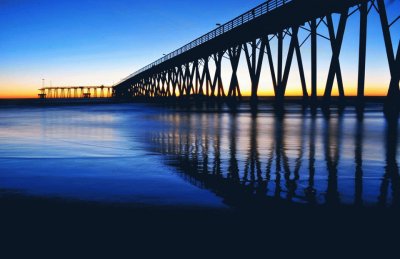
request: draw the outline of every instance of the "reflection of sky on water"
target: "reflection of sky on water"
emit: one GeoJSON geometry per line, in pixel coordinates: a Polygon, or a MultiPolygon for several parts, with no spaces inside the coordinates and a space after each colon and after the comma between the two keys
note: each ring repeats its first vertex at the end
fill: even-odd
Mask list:
{"type": "Polygon", "coordinates": [[[74,109],[69,109],[63,110],[51,108],[47,109],[20,110],[5,110],[2,114],[9,112],[6,116],[2,116],[6,123],[0,129],[0,137],[3,148],[0,148],[1,157],[10,156],[25,157],[59,157],[92,156],[112,156],[117,154],[123,150],[130,150],[124,144],[123,139],[115,135],[113,127],[117,123],[118,118],[114,117],[110,114],[100,112],[87,112],[74,109]]]}
{"type": "Polygon", "coordinates": [[[79,199],[94,201],[127,202],[147,206],[155,205],[177,206],[224,207],[220,200],[211,193],[197,188],[185,182],[170,169],[162,163],[158,156],[146,151],[144,143],[140,141],[144,130],[151,128],[150,122],[145,119],[150,113],[140,112],[137,107],[126,105],[114,106],[46,108],[18,109],[0,109],[0,188],[9,191],[13,191],[33,195],[79,199]]]}
{"type": "Polygon", "coordinates": [[[372,205],[377,204],[399,204],[399,183],[397,161],[397,122],[390,124],[379,110],[370,108],[365,112],[363,120],[358,120],[353,107],[342,111],[332,110],[329,115],[319,111],[314,115],[295,106],[289,106],[283,116],[276,116],[271,107],[261,107],[262,111],[255,116],[240,109],[238,113],[186,112],[137,104],[127,105],[4,109],[0,110],[0,189],[34,195],[151,205],[175,205],[217,207],[224,207],[221,198],[227,205],[236,206],[232,193],[240,197],[244,191],[247,199],[253,199],[251,195],[267,199],[284,200],[303,203],[372,205]]]}

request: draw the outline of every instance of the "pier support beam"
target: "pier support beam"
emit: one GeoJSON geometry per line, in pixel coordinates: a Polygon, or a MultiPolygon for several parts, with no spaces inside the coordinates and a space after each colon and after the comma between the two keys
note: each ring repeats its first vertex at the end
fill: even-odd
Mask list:
{"type": "Polygon", "coordinates": [[[202,60],[204,60],[204,64],[203,73],[200,86],[200,94],[204,95],[203,83],[204,84],[206,88],[205,91],[206,96],[210,96],[210,89],[212,84],[211,79],[211,77],[209,69],[209,57],[207,57],[202,60]]]}
{"type": "Polygon", "coordinates": [[[396,103],[398,100],[400,95],[399,92],[400,68],[400,40],[399,45],[397,49],[397,55],[395,56],[390,29],[384,0],[377,0],[378,8],[384,39],[389,67],[390,69],[391,79],[387,96],[388,96],[388,101],[396,103]]]}
{"type": "Polygon", "coordinates": [[[272,81],[273,86],[274,90],[275,96],[277,95],[277,82],[275,70],[274,63],[272,56],[272,53],[270,45],[270,40],[268,36],[267,35],[266,44],[266,51],[268,59],[270,70],[272,81]]]}
{"type": "Polygon", "coordinates": [[[217,96],[220,97],[225,97],[225,93],[223,88],[222,77],[222,60],[225,53],[225,51],[220,51],[212,55],[215,63],[216,69],[213,82],[211,88],[211,96],[215,96],[215,90],[217,90],[217,96]]]}
{"type": "Polygon", "coordinates": [[[173,77],[172,73],[173,75],[172,69],[169,69],[167,72],[166,90],[166,94],[168,97],[172,96],[172,92],[171,90],[172,84],[171,86],[172,82],[172,77],[173,77]]]}
{"type": "Polygon", "coordinates": [[[189,67],[188,90],[187,94],[189,97],[192,93],[195,94],[196,94],[196,92],[194,86],[194,79],[197,69],[198,66],[197,63],[199,61],[195,60],[192,65],[192,67],[191,69],[189,65],[189,67]]]}
{"type": "Polygon", "coordinates": [[[358,98],[359,101],[363,101],[364,98],[365,80],[366,60],[367,30],[368,2],[364,2],[359,5],[360,18],[360,28],[359,51],[359,56],[358,79],[358,90],[357,94],[358,98]]]}
{"type": "Polygon", "coordinates": [[[327,25],[330,37],[331,44],[332,50],[332,57],[328,75],[328,77],[324,97],[325,101],[330,101],[333,86],[335,77],[336,76],[338,86],[339,90],[339,97],[344,99],[344,89],[342,76],[339,57],[340,57],[344,34],[347,22],[348,16],[348,8],[346,11],[340,14],[340,18],[338,27],[336,35],[335,34],[334,23],[333,25],[332,15],[329,15],[326,17],[327,21],[327,25]]]}
{"type": "Polygon", "coordinates": [[[282,84],[282,80],[283,62],[283,32],[279,32],[277,35],[278,41],[278,66],[277,70],[278,78],[278,84],[279,86],[282,84]]]}
{"type": "MultiPolygon", "coordinates": [[[[293,27],[292,30],[292,35],[286,60],[285,68],[284,73],[281,79],[279,80],[278,78],[278,85],[277,90],[276,101],[281,104],[284,100],[284,98],[288,81],[290,71],[292,63],[294,53],[296,46],[298,43],[297,37],[298,33],[298,27],[293,27]]],[[[278,66],[278,70],[279,72],[279,68],[278,66]]],[[[279,52],[278,55],[279,57],[279,52]]]]}
{"type": "Polygon", "coordinates": [[[294,42],[294,46],[296,54],[297,59],[298,67],[302,89],[303,95],[303,99],[306,100],[308,99],[308,94],[306,81],[305,76],[304,69],[301,52],[298,37],[298,28],[294,28],[292,32],[292,38],[294,42]]]}
{"type": "Polygon", "coordinates": [[[228,93],[228,97],[237,97],[235,96],[241,97],[241,93],[238,79],[237,74],[238,67],[242,50],[242,47],[243,46],[239,45],[228,49],[228,52],[231,64],[232,69],[232,73],[229,90],[228,93]]]}
{"type": "Polygon", "coordinates": [[[243,45],[245,51],[246,59],[251,80],[251,101],[253,102],[257,101],[258,97],[257,93],[258,91],[259,82],[261,71],[262,64],[265,51],[265,39],[260,39],[258,43],[255,39],[251,43],[246,43],[243,45]],[[257,51],[258,45],[260,45],[259,49],[258,58],[257,57],[257,51]],[[251,49],[251,53],[249,50],[248,45],[250,45],[251,49]]]}
{"type": "Polygon", "coordinates": [[[317,98],[317,22],[314,18],[310,23],[311,35],[311,89],[312,87],[311,96],[311,100],[315,102],[317,98]]]}
{"type": "Polygon", "coordinates": [[[232,73],[231,82],[229,86],[228,97],[237,97],[235,96],[241,97],[242,95],[240,91],[239,81],[237,76],[237,72],[239,65],[240,58],[242,51],[242,45],[239,45],[228,49],[229,58],[231,62],[232,69],[232,73]]]}
{"type": "Polygon", "coordinates": [[[196,60],[194,63],[195,69],[195,73],[194,77],[195,75],[194,84],[194,91],[195,95],[199,95],[200,86],[201,82],[201,77],[199,67],[199,60],[196,60]]]}

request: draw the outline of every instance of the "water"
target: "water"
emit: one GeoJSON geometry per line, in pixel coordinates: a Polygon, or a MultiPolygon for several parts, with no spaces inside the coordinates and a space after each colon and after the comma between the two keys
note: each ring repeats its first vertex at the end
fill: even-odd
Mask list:
{"type": "Polygon", "coordinates": [[[364,111],[361,120],[353,108],[349,107],[343,110],[333,109],[328,113],[318,110],[314,113],[294,105],[286,107],[286,112],[278,116],[269,105],[262,106],[259,113],[253,114],[241,108],[235,113],[230,113],[226,107],[218,112],[212,110],[187,112],[181,109],[151,106],[144,104],[118,104],[87,106],[28,108],[0,108],[0,196],[14,194],[28,196],[107,203],[120,203],[146,207],[187,207],[224,209],[250,206],[265,207],[274,202],[335,206],[339,205],[362,206],[399,206],[398,145],[398,122],[387,120],[379,107],[371,106],[364,111]]]}

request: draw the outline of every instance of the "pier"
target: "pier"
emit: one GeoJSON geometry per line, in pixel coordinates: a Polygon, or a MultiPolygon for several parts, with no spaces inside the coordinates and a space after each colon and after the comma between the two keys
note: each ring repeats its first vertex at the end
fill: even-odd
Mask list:
{"type": "Polygon", "coordinates": [[[107,86],[101,85],[103,86],[74,86],[52,87],[44,87],[38,90],[41,92],[38,95],[39,99],[79,99],[102,98],[111,98],[113,95],[113,89],[111,86],[107,86]]]}
{"type": "Polygon", "coordinates": [[[346,100],[345,87],[340,61],[345,31],[348,26],[358,26],[357,35],[351,35],[360,39],[354,42],[358,54],[357,97],[360,102],[365,101],[367,28],[369,15],[375,12],[379,15],[381,34],[376,36],[383,38],[391,79],[387,91],[386,101],[396,102],[399,98],[400,62],[400,43],[393,40],[393,25],[399,22],[400,12],[394,17],[387,17],[387,3],[383,0],[269,0],[174,51],[128,76],[115,85],[115,98],[132,98],[151,99],[199,97],[207,99],[216,98],[226,98],[237,100],[243,96],[237,72],[240,59],[244,56],[251,82],[251,101],[256,102],[259,97],[258,93],[263,60],[267,59],[269,67],[268,72],[272,80],[266,87],[273,88],[275,101],[284,102],[289,77],[294,70],[292,66],[297,66],[296,72],[300,78],[302,98],[306,101],[317,101],[317,88],[324,87],[323,102],[329,104],[336,81],[340,100],[346,100]],[[325,85],[319,87],[317,78],[321,72],[318,67],[320,52],[318,45],[319,37],[329,41],[332,51],[325,85]],[[229,86],[224,86],[222,78],[223,68],[222,63],[225,59],[229,60],[232,72],[229,86]],[[311,63],[311,73],[309,82],[304,68],[305,52],[311,63]],[[357,15],[357,23],[348,23],[349,17],[357,15]],[[300,32],[308,34],[303,41],[299,36],[300,32]],[[278,47],[273,51],[271,47],[272,43],[278,47]],[[210,66],[216,69],[211,70],[210,66]]]}

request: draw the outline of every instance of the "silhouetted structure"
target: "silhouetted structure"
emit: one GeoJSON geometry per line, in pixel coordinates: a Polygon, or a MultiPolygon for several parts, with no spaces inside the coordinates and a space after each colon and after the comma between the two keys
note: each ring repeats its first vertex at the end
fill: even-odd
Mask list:
{"type": "Polygon", "coordinates": [[[256,101],[263,60],[265,55],[268,60],[276,100],[281,103],[284,99],[294,56],[296,54],[302,89],[304,99],[317,100],[317,77],[318,73],[317,64],[318,58],[317,37],[322,37],[330,41],[332,50],[330,65],[324,95],[324,100],[329,101],[331,97],[335,78],[336,78],[341,100],[345,97],[341,66],[339,59],[348,18],[358,12],[360,16],[359,24],[360,30],[358,47],[359,51],[358,80],[358,97],[361,102],[364,96],[368,13],[374,10],[379,13],[391,76],[391,80],[388,93],[388,100],[398,100],[399,96],[400,62],[400,47],[395,54],[390,30],[393,24],[398,21],[400,16],[389,22],[384,0],[269,0],[253,9],[210,32],[134,73],[123,80],[115,86],[115,96],[121,98],[142,97],[146,98],[163,97],[187,97],[191,96],[222,97],[236,98],[242,96],[237,73],[240,58],[244,52],[251,80],[251,99],[256,101]],[[311,93],[308,93],[301,49],[304,43],[310,39],[311,67],[311,93]],[[224,90],[222,79],[222,58],[230,59],[232,74],[228,92],[224,90]],[[285,59],[284,57],[284,38],[291,38],[285,59]],[[309,34],[303,42],[299,42],[299,29],[309,34]],[[272,40],[277,40],[277,53],[272,52],[271,45],[272,40]],[[327,28],[329,36],[324,36],[319,30],[322,26],[327,28]],[[210,62],[214,62],[215,70],[213,76],[210,69],[210,62]],[[332,18],[333,14],[339,14],[338,23],[335,27],[335,19],[332,18]],[[273,59],[274,54],[278,57],[276,65],[273,59]]]}
{"type": "Polygon", "coordinates": [[[44,87],[38,90],[41,92],[38,95],[40,99],[56,99],[85,98],[87,99],[92,98],[109,98],[113,96],[113,88],[109,86],[105,86],[76,86],[54,87],[44,87]]]}

